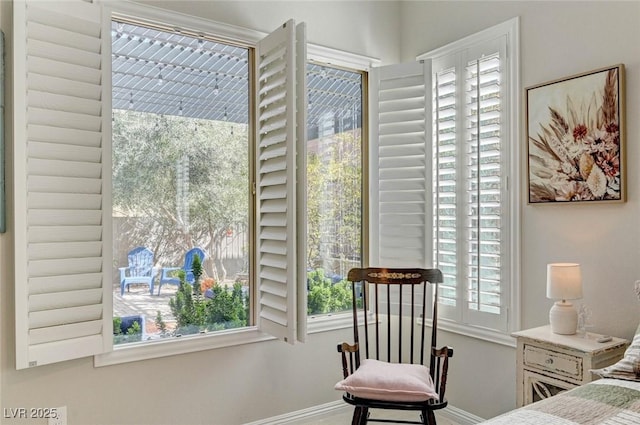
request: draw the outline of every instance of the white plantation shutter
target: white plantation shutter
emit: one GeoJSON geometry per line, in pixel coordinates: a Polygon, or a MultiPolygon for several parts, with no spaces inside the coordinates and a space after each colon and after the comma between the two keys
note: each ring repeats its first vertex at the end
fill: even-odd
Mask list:
{"type": "Polygon", "coordinates": [[[15,259],[16,337],[16,365],[18,369],[97,354],[110,349],[110,330],[111,312],[106,310],[105,298],[110,294],[110,284],[104,277],[105,266],[102,163],[102,64],[101,9],[99,5],[78,0],[56,2],[14,1],[14,59],[15,259]]]}
{"type": "Polygon", "coordinates": [[[431,72],[430,61],[425,61],[374,68],[370,73],[371,135],[371,187],[370,191],[371,207],[371,266],[390,267],[428,267],[431,263],[430,235],[431,231],[431,162],[429,148],[431,133],[431,72]]]}
{"type": "MultiPolygon", "coordinates": [[[[304,82],[306,69],[306,57],[298,58],[297,34],[294,22],[290,20],[258,43],[256,52],[257,104],[257,182],[256,186],[257,206],[257,235],[258,251],[257,266],[258,328],[290,343],[294,343],[298,338],[298,297],[303,296],[306,289],[306,279],[300,273],[304,266],[298,267],[298,263],[304,259],[304,251],[298,252],[299,232],[297,228],[297,208],[305,208],[296,192],[296,182],[298,178],[296,151],[304,145],[305,126],[304,113],[299,113],[298,108],[307,109],[297,95],[305,96],[306,88],[297,86],[299,82],[304,82]]],[[[298,34],[304,36],[303,28],[298,34]]],[[[306,321],[306,309],[303,315],[306,321]]]]}
{"type": "MultiPolygon", "coordinates": [[[[469,255],[466,260],[469,314],[483,313],[500,314],[502,302],[501,297],[501,263],[502,245],[501,240],[502,204],[501,141],[503,137],[501,127],[502,116],[501,72],[501,53],[498,45],[495,50],[484,55],[467,61],[465,76],[466,110],[469,126],[466,139],[466,150],[469,154],[469,170],[466,176],[465,190],[466,190],[467,239],[469,244],[469,255]]],[[[482,317],[478,317],[475,322],[480,321],[482,317]]]]}
{"type": "Polygon", "coordinates": [[[434,59],[434,95],[433,99],[434,139],[433,144],[434,156],[433,189],[434,193],[433,240],[435,265],[443,271],[444,281],[440,291],[441,315],[458,321],[493,329],[506,330],[507,322],[506,306],[508,302],[505,281],[508,275],[508,259],[507,242],[504,228],[508,196],[505,183],[507,175],[504,71],[505,73],[506,37],[499,37],[434,59]]]}
{"type": "Polygon", "coordinates": [[[455,66],[449,63],[442,65],[438,71],[434,71],[434,91],[433,95],[434,129],[433,153],[434,163],[433,167],[434,181],[434,216],[433,236],[435,260],[436,267],[443,272],[443,282],[440,286],[439,299],[445,310],[448,306],[455,307],[457,303],[457,284],[459,280],[458,255],[458,214],[457,201],[458,197],[456,188],[458,161],[459,153],[456,141],[458,132],[457,105],[457,100],[458,91],[455,66]]]}

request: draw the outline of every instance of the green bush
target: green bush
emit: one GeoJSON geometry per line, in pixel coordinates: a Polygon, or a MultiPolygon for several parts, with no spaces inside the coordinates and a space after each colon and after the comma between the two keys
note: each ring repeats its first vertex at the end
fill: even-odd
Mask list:
{"type": "Polygon", "coordinates": [[[307,315],[320,314],[325,314],[330,312],[343,311],[350,309],[352,304],[351,299],[352,299],[350,283],[345,279],[333,284],[330,278],[325,276],[324,270],[320,269],[316,269],[307,272],[308,297],[307,304],[308,310],[307,315]]]}
{"type": "Polygon", "coordinates": [[[198,255],[194,255],[192,266],[192,272],[194,276],[194,285],[193,283],[194,294],[198,295],[201,293],[200,286],[200,279],[203,273],[203,270],[201,260],[198,255]]]}
{"type": "Polygon", "coordinates": [[[132,321],[130,326],[126,329],[124,334],[122,328],[122,317],[113,317],[113,336],[114,344],[120,344],[125,343],[136,342],[141,341],[143,333],[140,323],[137,321],[132,321]]]}
{"type": "MultiPolygon", "coordinates": [[[[213,331],[248,326],[248,301],[243,294],[241,283],[235,283],[231,290],[223,286],[217,285],[213,287],[207,297],[203,296],[199,290],[200,284],[190,285],[184,282],[184,272],[180,277],[181,282],[176,295],[169,300],[169,306],[177,322],[176,334],[190,334],[202,331],[213,331]]],[[[196,269],[194,260],[194,276],[196,269]]],[[[196,282],[200,279],[198,274],[196,282]]]]}
{"type": "Polygon", "coordinates": [[[232,290],[218,285],[214,286],[212,289],[211,299],[207,300],[206,310],[207,324],[222,326],[226,329],[247,326],[248,310],[248,302],[244,298],[242,290],[242,285],[239,283],[235,283],[232,290]]]}

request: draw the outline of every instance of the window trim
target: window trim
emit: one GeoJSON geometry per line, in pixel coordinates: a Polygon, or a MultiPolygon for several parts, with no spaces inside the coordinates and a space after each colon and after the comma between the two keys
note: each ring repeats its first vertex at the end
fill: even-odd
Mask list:
{"type": "MultiPolygon", "coordinates": [[[[362,159],[363,194],[362,199],[362,228],[365,233],[362,237],[362,252],[363,266],[367,264],[370,251],[368,232],[370,211],[369,206],[369,143],[366,143],[369,139],[369,72],[371,68],[381,65],[379,60],[366,57],[326,47],[308,44],[308,62],[316,64],[350,71],[361,74],[363,95],[362,102],[362,147],[361,151],[362,159]]],[[[343,329],[352,327],[352,312],[332,312],[324,314],[307,315],[307,332],[310,334],[343,329]]]]}
{"type": "MultiPolygon", "coordinates": [[[[275,340],[273,336],[260,332],[255,325],[243,328],[200,335],[150,341],[115,347],[111,351],[94,355],[94,367],[100,367],[129,362],[157,358],[259,342],[275,340]]],[[[207,32],[213,34],[222,41],[242,45],[254,50],[257,42],[268,34],[262,32],[153,7],[123,2],[114,2],[104,4],[103,17],[103,31],[114,16],[129,20],[165,26],[170,22],[172,27],[183,27],[207,32]]],[[[331,66],[345,67],[365,73],[363,88],[366,88],[366,74],[370,68],[380,64],[380,60],[366,56],[308,43],[307,60],[319,62],[331,66]]],[[[309,334],[351,327],[351,315],[338,313],[324,316],[307,316],[308,330],[309,334]]],[[[367,122],[366,103],[363,107],[363,123],[367,122]]],[[[113,312],[112,300],[107,301],[113,312]]],[[[363,157],[368,153],[365,146],[363,157]]],[[[107,71],[111,72],[110,63],[107,71]]]]}
{"type": "MultiPolygon", "coordinates": [[[[519,201],[521,189],[520,180],[520,145],[519,141],[520,113],[519,90],[520,86],[519,27],[519,16],[509,20],[441,47],[417,56],[416,60],[434,59],[444,55],[452,54],[477,44],[502,36],[506,37],[507,48],[505,70],[508,76],[506,85],[508,105],[505,114],[508,120],[508,130],[504,136],[510,140],[508,158],[508,176],[506,182],[509,198],[506,206],[509,211],[508,241],[510,254],[508,280],[508,298],[505,310],[507,325],[505,331],[494,330],[485,328],[469,323],[459,323],[453,320],[441,319],[439,323],[440,329],[504,345],[514,346],[514,340],[508,335],[521,327],[521,314],[520,309],[521,301],[520,278],[521,274],[520,255],[520,229],[521,209],[519,201]]],[[[425,321],[426,327],[431,321],[425,321]]]]}
{"type": "Polygon", "coordinates": [[[167,338],[124,345],[109,352],[94,356],[94,367],[100,367],[123,363],[171,356],[207,350],[229,347],[265,341],[275,340],[278,338],[259,331],[255,326],[221,331],[204,335],[197,335],[167,338]]]}

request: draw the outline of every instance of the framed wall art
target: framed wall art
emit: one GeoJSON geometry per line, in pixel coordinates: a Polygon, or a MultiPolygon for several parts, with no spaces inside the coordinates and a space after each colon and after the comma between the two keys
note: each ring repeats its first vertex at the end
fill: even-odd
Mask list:
{"type": "Polygon", "coordinates": [[[530,204],[574,202],[625,202],[624,127],[624,65],[620,64],[526,88],[528,164],[528,200],[530,204]]]}

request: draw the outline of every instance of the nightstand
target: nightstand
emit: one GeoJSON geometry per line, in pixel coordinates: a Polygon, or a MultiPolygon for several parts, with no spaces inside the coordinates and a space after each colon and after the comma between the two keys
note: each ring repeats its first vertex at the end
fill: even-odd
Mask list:
{"type": "Polygon", "coordinates": [[[552,396],[564,391],[589,382],[595,379],[588,370],[602,368],[610,365],[622,358],[629,341],[613,337],[610,341],[601,343],[596,340],[603,335],[591,333],[584,335],[560,335],[552,333],[549,325],[526,330],[512,334],[517,340],[517,403],[518,407],[552,396]]]}

